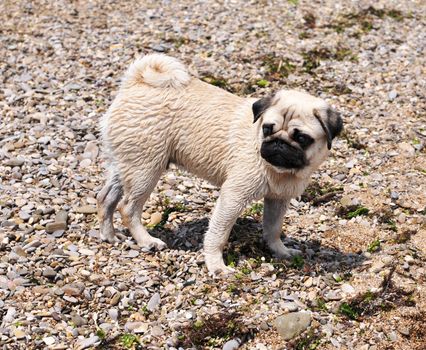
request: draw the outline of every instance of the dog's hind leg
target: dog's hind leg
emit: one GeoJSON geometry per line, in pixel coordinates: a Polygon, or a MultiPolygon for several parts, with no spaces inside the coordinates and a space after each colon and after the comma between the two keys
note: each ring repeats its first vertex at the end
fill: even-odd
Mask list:
{"type": "Polygon", "coordinates": [[[122,216],[122,222],[129,230],[132,236],[140,247],[148,249],[155,249],[160,250],[166,248],[166,244],[158,238],[152,237],[141,223],[141,218],[143,207],[161,176],[162,170],[154,169],[144,171],[139,174],[134,174],[131,178],[130,186],[125,186],[125,191],[123,200],[120,202],[119,209],[122,216]]]}
{"type": "Polygon", "coordinates": [[[98,208],[98,216],[100,224],[100,238],[105,241],[112,243],[116,241],[114,230],[113,221],[113,215],[116,208],[119,202],[123,195],[123,191],[119,176],[113,173],[108,177],[106,184],[98,194],[97,196],[98,208]]]}

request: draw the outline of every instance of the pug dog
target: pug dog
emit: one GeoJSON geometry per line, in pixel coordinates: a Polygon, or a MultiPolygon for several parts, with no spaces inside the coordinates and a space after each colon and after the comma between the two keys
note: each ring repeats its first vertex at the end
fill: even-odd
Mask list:
{"type": "Polygon", "coordinates": [[[150,235],[140,221],[143,207],[161,176],[172,163],[220,187],[220,194],[210,220],[204,239],[204,254],[207,267],[210,273],[231,272],[231,268],[226,266],[223,259],[223,250],[236,219],[250,202],[264,198],[263,237],[274,254],[280,258],[289,258],[300,253],[298,250],[287,248],[280,239],[284,215],[290,199],[301,195],[308,183],[310,176],[326,158],[332,145],[332,140],[341,132],[343,125],[341,116],[323,100],[303,92],[291,90],[281,90],[270,96],[258,99],[240,97],[202,81],[190,75],[187,68],[177,59],[162,54],[151,54],[137,60],[127,70],[118,93],[108,111],[102,118],[100,124],[107,168],[107,181],[97,197],[101,239],[111,242],[116,241],[113,223],[113,213],[118,206],[123,222],[139,246],[150,249],[162,249],[167,246],[163,241],[150,235]]]}

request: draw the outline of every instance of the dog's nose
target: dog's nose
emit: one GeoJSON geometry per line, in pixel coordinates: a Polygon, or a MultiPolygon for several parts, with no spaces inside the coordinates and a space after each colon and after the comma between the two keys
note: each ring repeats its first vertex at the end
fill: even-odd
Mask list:
{"type": "Polygon", "coordinates": [[[264,137],[266,137],[272,135],[273,131],[273,128],[274,124],[263,124],[262,127],[264,137]]]}

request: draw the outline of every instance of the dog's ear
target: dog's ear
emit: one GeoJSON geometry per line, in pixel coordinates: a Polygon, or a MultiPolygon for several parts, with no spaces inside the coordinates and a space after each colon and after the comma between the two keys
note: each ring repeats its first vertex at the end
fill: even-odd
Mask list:
{"type": "Polygon", "coordinates": [[[335,110],[329,107],[325,110],[321,111],[315,109],[313,112],[315,117],[316,117],[325,133],[327,138],[327,146],[330,151],[332,144],[332,140],[337,136],[338,136],[343,129],[343,121],[339,113],[335,110]]]}
{"type": "Polygon", "coordinates": [[[343,121],[339,112],[329,107],[327,110],[327,126],[331,134],[332,139],[333,139],[341,133],[343,129],[343,121]]]}
{"type": "Polygon", "coordinates": [[[265,97],[253,103],[252,108],[254,119],[253,123],[255,123],[261,116],[271,105],[272,101],[272,97],[268,96],[269,97],[265,97]]]}

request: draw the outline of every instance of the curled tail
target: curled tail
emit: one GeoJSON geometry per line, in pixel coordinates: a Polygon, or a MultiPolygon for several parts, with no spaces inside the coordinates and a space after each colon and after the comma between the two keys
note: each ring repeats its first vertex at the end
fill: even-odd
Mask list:
{"type": "Polygon", "coordinates": [[[191,78],[185,66],[178,60],[172,57],[160,54],[151,54],[138,59],[132,63],[125,74],[123,82],[123,86],[130,86],[136,84],[145,84],[152,87],[163,88],[171,87],[174,88],[179,88],[187,85],[191,78]]]}

